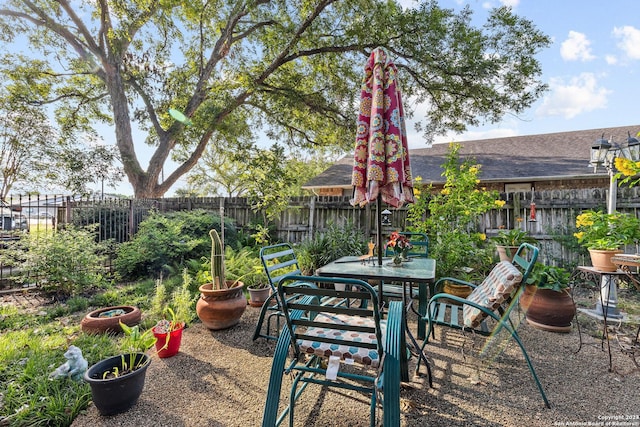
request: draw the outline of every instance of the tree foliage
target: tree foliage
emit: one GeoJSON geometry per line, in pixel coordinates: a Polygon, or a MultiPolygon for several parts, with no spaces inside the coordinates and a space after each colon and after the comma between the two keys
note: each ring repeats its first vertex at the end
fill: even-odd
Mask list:
{"type": "Polygon", "coordinates": [[[478,188],[481,166],[472,158],[461,159],[459,153],[461,144],[451,143],[443,167],[446,180],[444,187],[439,193],[435,193],[432,183],[421,190],[415,189],[415,203],[410,205],[408,215],[409,231],[427,233],[430,245],[429,255],[437,260],[436,267],[438,277],[452,276],[457,278],[467,274],[467,279],[482,277],[493,264],[493,247],[485,244],[486,236],[482,233],[477,232],[477,222],[479,217],[493,209],[502,207],[505,202],[499,199],[498,191],[487,191],[484,187],[478,188]],[[471,269],[470,273],[461,267],[467,267],[471,269]]]}
{"type": "Polygon", "coordinates": [[[115,1],[7,0],[0,9],[0,43],[10,43],[15,36],[26,37],[35,55],[5,54],[2,64],[14,79],[35,88],[25,96],[32,105],[57,104],[56,116],[63,132],[89,128],[96,122],[112,123],[123,167],[137,197],[160,197],[181,177],[193,169],[209,145],[224,141],[232,147],[255,144],[256,138],[263,133],[289,147],[311,149],[322,146],[352,147],[357,99],[363,64],[371,50],[377,46],[387,48],[399,69],[406,98],[427,105],[423,129],[428,136],[451,129],[462,132],[468,124],[497,121],[507,112],[520,114],[537,99],[546,87],[538,80],[541,70],[535,55],[550,42],[530,21],[517,16],[507,7],[495,8],[483,26],[473,26],[470,7],[458,12],[440,7],[435,0],[423,0],[416,8],[404,9],[395,1],[369,0],[242,1],[220,0],[196,2],[129,0],[115,1]],[[145,170],[140,162],[139,150],[144,142],[155,149],[145,170]],[[172,119],[167,110],[173,108],[183,112],[189,120],[183,123],[172,119]],[[162,171],[169,159],[180,161],[172,172],[162,171]],[[147,135],[143,142],[133,130],[137,128],[147,135]]]}
{"type": "Polygon", "coordinates": [[[11,191],[33,181],[42,181],[41,177],[46,171],[47,160],[53,154],[59,151],[56,144],[48,143],[56,137],[55,131],[49,124],[46,116],[41,109],[15,101],[3,86],[0,91],[0,199],[5,200],[11,191]]]}

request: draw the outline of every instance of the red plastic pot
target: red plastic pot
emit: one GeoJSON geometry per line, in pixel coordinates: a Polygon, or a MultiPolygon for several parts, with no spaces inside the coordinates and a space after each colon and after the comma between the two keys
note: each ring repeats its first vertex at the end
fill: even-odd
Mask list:
{"type": "Polygon", "coordinates": [[[171,357],[178,353],[180,347],[184,325],[180,329],[176,329],[168,334],[164,334],[153,332],[157,340],[155,344],[157,352],[157,355],[161,358],[166,358],[171,357]],[[167,335],[169,335],[169,340],[167,344],[167,335]],[[166,343],[167,347],[163,348],[166,343]]]}

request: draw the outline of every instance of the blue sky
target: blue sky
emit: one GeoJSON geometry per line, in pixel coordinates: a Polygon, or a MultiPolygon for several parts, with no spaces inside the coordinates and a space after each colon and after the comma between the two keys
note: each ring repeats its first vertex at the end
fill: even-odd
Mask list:
{"type": "MultiPolygon", "coordinates": [[[[594,129],[637,124],[640,132],[640,25],[640,3],[636,0],[616,0],[605,2],[590,0],[491,0],[485,1],[439,0],[440,7],[458,9],[468,4],[477,18],[485,17],[489,9],[503,4],[513,7],[516,13],[531,20],[539,29],[552,38],[552,45],[538,56],[542,67],[542,80],[549,85],[549,91],[527,111],[518,117],[507,115],[502,122],[474,128],[461,135],[452,134],[434,139],[436,143],[590,129],[594,129]]],[[[422,148],[426,145],[420,135],[408,128],[410,148],[422,148]]],[[[411,0],[400,0],[405,7],[416,3],[411,0]]],[[[614,140],[626,139],[626,135],[613,135],[614,140]]],[[[594,141],[584,141],[588,145],[594,141]]]]}
{"type": "MultiPolygon", "coordinates": [[[[483,23],[489,9],[505,4],[513,7],[516,13],[533,21],[535,25],[552,39],[552,45],[538,56],[542,66],[542,80],[549,85],[549,91],[528,110],[519,116],[508,115],[499,123],[473,128],[461,135],[452,134],[436,137],[435,143],[590,129],[595,129],[638,124],[640,129],[640,84],[638,77],[640,70],[640,2],[636,0],[614,0],[607,2],[587,0],[439,0],[439,6],[458,10],[467,4],[472,8],[478,25],[483,23]]],[[[425,148],[425,141],[408,122],[408,139],[410,148],[425,148]]],[[[144,166],[150,156],[150,150],[139,141],[137,148],[140,160],[144,166]]],[[[125,181],[115,190],[119,193],[132,194],[131,186],[125,181]]],[[[105,143],[113,143],[113,131],[104,132],[105,143]]],[[[417,3],[413,0],[399,0],[403,6],[410,7],[417,3]]],[[[185,183],[181,181],[166,194],[170,194],[185,183]]],[[[613,135],[615,141],[623,139],[627,135],[613,135]]],[[[420,117],[420,106],[415,106],[416,116],[420,117]]],[[[263,141],[264,145],[270,145],[269,141],[263,141]]],[[[594,141],[584,141],[588,145],[594,141]]],[[[167,170],[173,167],[170,163],[167,170]]]]}

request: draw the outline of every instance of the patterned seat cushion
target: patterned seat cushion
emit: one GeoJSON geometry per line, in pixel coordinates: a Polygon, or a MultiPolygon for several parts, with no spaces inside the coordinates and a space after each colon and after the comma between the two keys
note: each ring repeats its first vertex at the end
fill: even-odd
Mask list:
{"type": "MultiPolygon", "coordinates": [[[[298,345],[302,352],[316,355],[324,357],[335,356],[339,357],[341,360],[352,359],[356,362],[374,367],[378,367],[380,362],[377,350],[357,347],[357,343],[376,343],[376,338],[375,333],[367,333],[343,330],[339,329],[316,327],[309,327],[306,332],[307,335],[337,339],[354,342],[354,345],[327,343],[308,340],[298,340],[298,345]]],[[[373,318],[369,318],[339,314],[319,313],[314,320],[321,322],[328,322],[339,325],[344,324],[375,327],[375,323],[373,318]]],[[[382,332],[382,345],[385,345],[386,322],[381,319],[380,324],[382,332]]]]}
{"type": "MultiPolygon", "coordinates": [[[[492,311],[498,308],[522,280],[522,274],[510,261],[502,261],[493,268],[489,274],[479,286],[475,288],[472,292],[466,299],[486,308],[492,311]]],[[[467,327],[476,328],[488,315],[476,307],[468,305],[464,305],[463,314],[464,325],[467,327]]]]}

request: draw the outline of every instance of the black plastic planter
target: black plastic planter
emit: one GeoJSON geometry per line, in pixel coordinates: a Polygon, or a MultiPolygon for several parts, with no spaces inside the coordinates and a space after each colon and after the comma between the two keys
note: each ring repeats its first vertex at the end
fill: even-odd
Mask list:
{"type": "MultiPolygon", "coordinates": [[[[101,361],[90,367],[84,374],[84,380],[90,384],[93,402],[101,415],[112,415],[126,411],[134,405],[137,401],[142,392],[145,380],[146,372],[151,360],[146,354],[140,353],[135,353],[134,366],[140,366],[140,368],[126,374],[110,379],[103,379],[103,373],[111,371],[117,367],[118,372],[122,372],[123,368],[122,363],[123,358],[121,354],[101,361]]],[[[129,354],[124,354],[124,360],[128,364],[130,360],[129,354]]]]}

